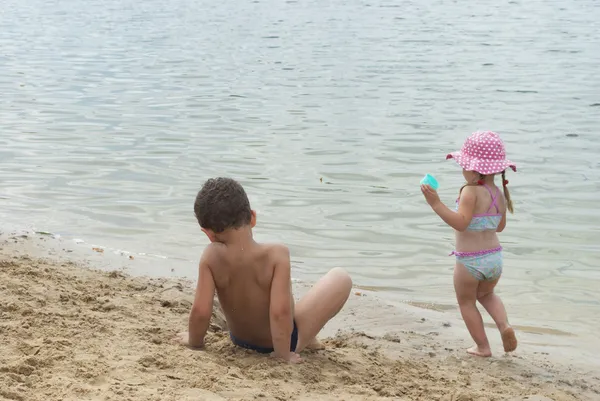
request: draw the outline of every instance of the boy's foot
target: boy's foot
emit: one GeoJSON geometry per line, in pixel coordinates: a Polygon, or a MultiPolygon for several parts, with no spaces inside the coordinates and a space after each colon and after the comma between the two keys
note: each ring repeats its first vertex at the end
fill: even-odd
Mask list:
{"type": "Polygon", "coordinates": [[[491,357],[492,355],[491,351],[488,347],[488,349],[482,349],[477,346],[468,349],[467,352],[468,353],[475,356],[484,357],[491,357]]]}
{"type": "Polygon", "coordinates": [[[514,351],[517,347],[517,343],[518,344],[514,330],[512,327],[507,328],[501,332],[501,336],[505,352],[510,352],[514,351]]]}
{"type": "Polygon", "coordinates": [[[305,348],[305,349],[310,350],[324,350],[325,348],[324,344],[323,344],[315,337],[305,348]]]}

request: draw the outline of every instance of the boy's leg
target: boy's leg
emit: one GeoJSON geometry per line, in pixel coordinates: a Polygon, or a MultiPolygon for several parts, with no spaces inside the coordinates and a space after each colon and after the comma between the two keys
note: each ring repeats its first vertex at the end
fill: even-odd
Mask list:
{"type": "Polygon", "coordinates": [[[457,299],[462,317],[476,345],[466,351],[473,355],[485,357],[491,356],[491,349],[485,331],[482,318],[476,306],[477,292],[479,282],[467,269],[463,264],[457,262],[454,271],[454,285],[457,299]]]}
{"type": "Polygon", "coordinates": [[[334,268],[321,278],[295,306],[295,314],[294,318],[298,328],[298,341],[296,352],[300,352],[308,346],[315,343],[315,338],[328,321],[332,319],[342,308],[348,299],[352,286],[352,280],[346,271],[340,268],[334,268]]]}
{"type": "Polygon", "coordinates": [[[500,278],[496,280],[488,282],[484,281],[479,284],[478,292],[477,296],[478,300],[494,320],[501,334],[505,352],[513,352],[517,347],[517,340],[514,331],[508,322],[507,314],[503,303],[499,297],[494,293],[494,289],[500,278]]]}

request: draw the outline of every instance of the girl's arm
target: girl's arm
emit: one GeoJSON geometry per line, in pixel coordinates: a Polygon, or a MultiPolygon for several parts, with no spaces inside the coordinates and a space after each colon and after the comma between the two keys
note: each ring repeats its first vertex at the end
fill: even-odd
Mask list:
{"type": "Polygon", "coordinates": [[[502,218],[496,231],[496,232],[500,233],[501,232],[505,229],[506,225],[506,210],[505,210],[502,216],[502,218]]]}
{"type": "Polygon", "coordinates": [[[439,198],[438,194],[430,186],[422,185],[421,189],[427,201],[433,210],[447,224],[456,230],[462,232],[466,230],[472,219],[476,201],[476,196],[474,192],[474,188],[468,186],[464,188],[460,196],[459,208],[456,213],[443,204],[439,198]]]}

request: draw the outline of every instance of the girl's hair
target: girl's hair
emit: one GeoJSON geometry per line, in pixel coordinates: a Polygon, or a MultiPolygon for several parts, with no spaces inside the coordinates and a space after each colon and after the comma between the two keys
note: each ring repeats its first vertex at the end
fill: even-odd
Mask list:
{"type": "MultiPolygon", "coordinates": [[[[503,190],[506,201],[507,209],[511,212],[509,213],[514,213],[513,203],[512,202],[509,191],[507,186],[508,182],[505,178],[505,171],[503,171],[502,174],[502,180],[503,190]]],[[[467,186],[480,185],[478,184],[471,184],[467,183],[460,188],[459,195],[462,194],[462,190],[467,186]]],[[[485,175],[479,173],[480,179],[481,180],[485,179],[485,175]]]]}
{"type": "Polygon", "coordinates": [[[505,171],[503,171],[502,174],[502,182],[504,194],[506,201],[507,205],[507,209],[511,212],[509,213],[514,213],[513,203],[512,202],[509,191],[507,186],[508,182],[505,178],[505,171]]]}

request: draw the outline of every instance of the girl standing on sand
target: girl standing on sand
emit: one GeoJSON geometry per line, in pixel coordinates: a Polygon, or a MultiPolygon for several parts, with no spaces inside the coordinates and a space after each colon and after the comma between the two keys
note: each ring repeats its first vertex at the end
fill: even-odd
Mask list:
{"type": "Polygon", "coordinates": [[[487,358],[492,355],[481,316],[476,305],[476,300],[484,307],[494,320],[501,334],[505,352],[514,351],[518,345],[514,331],[509,324],[505,308],[500,298],[493,291],[501,276],[503,263],[502,250],[497,234],[503,231],[506,225],[506,209],[513,213],[513,208],[505,177],[505,170],[510,167],[516,172],[516,165],[506,159],[504,143],[495,132],[474,132],[466,141],[460,151],[447,155],[447,159],[453,158],[462,168],[466,184],[460,189],[455,212],[441,202],[437,192],[427,185],[422,185],[421,190],[426,200],[433,210],[442,220],[456,230],[456,250],[451,254],[456,256],[456,263],[454,271],[454,286],[462,317],[476,345],[466,351],[470,354],[487,358]],[[501,173],[503,192],[496,186],[494,177],[501,173]]]}

